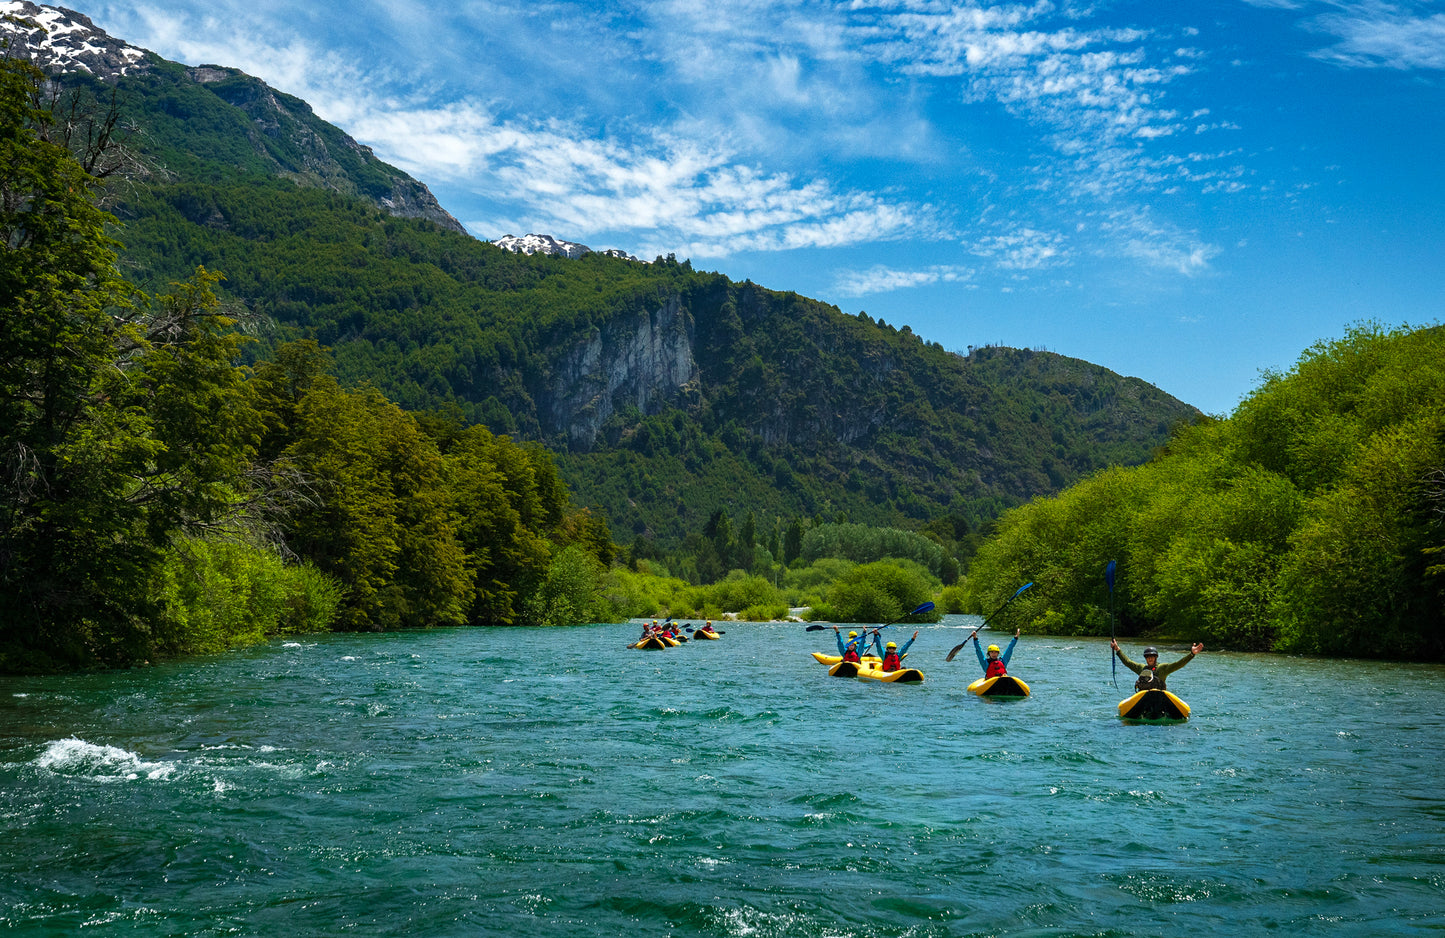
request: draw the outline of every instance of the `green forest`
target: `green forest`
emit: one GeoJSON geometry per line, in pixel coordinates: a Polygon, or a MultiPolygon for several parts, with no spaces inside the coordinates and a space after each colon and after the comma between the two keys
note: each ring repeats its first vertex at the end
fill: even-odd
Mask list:
{"type": "Polygon", "coordinates": [[[1029,579],[1038,585],[1017,603],[1030,630],[1052,634],[1110,635],[1112,605],[1117,634],[1201,640],[1230,649],[1373,658],[1441,660],[1445,649],[1445,329],[1361,325],[1337,341],[1321,342],[1304,353],[1290,373],[1269,375],[1229,419],[1199,423],[1180,430],[1155,459],[1141,467],[1108,469],[1060,493],[1005,513],[974,559],[968,580],[968,602],[986,607],[1029,579]],[[1117,580],[1110,591],[1103,573],[1109,560],[1117,561],[1117,580]]]}
{"type": "Polygon", "coordinates": [[[161,295],[143,293],[121,276],[112,218],[97,206],[102,180],[87,168],[102,164],[108,140],[90,135],[79,146],[43,99],[43,75],[25,64],[0,60],[0,310],[0,457],[5,471],[0,517],[0,671],[35,671],[147,661],[160,656],[215,651],[278,634],[332,628],[367,630],[453,624],[561,624],[612,616],[596,586],[614,551],[605,522],[573,504],[549,454],[474,426],[410,415],[371,386],[344,387],[331,376],[327,353],[308,339],[280,345],[271,357],[247,367],[241,353],[251,340],[216,300],[218,276],[202,268],[161,295]]]}

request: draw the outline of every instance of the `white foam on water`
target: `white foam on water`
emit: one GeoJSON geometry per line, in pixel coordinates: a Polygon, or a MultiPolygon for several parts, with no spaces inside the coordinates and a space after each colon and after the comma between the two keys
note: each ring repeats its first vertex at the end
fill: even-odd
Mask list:
{"type": "Polygon", "coordinates": [[[94,744],[75,737],[66,739],[51,741],[34,763],[36,767],[56,774],[86,776],[104,780],[135,780],[143,777],[153,780],[170,778],[177,766],[169,762],[146,762],[137,754],[114,746],[94,744]]]}

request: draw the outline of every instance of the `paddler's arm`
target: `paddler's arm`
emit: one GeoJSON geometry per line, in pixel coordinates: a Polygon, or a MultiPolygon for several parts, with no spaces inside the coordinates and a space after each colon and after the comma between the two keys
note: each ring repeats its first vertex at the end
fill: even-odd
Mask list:
{"type": "Polygon", "coordinates": [[[977,628],[971,637],[974,642],[974,649],[982,671],[987,672],[988,665],[982,645],[982,642],[977,639],[977,628]]]}
{"type": "Polygon", "coordinates": [[[1020,633],[1018,629],[1016,629],[1015,635],[1007,647],[1002,654],[1000,659],[1007,668],[1008,664],[1020,633]]]}
{"type": "Polygon", "coordinates": [[[1118,658],[1128,668],[1137,674],[1142,672],[1143,666],[1129,659],[1119,646],[1117,640],[1111,639],[1111,645],[1118,658]]]}
{"type": "Polygon", "coordinates": [[[899,650],[900,659],[906,653],[918,636],[919,632],[915,631],[912,636],[899,650]]]}
{"type": "Polygon", "coordinates": [[[1161,666],[1157,669],[1161,676],[1166,676],[1181,668],[1190,662],[1199,653],[1203,652],[1204,648],[1203,643],[1195,643],[1192,647],[1190,652],[1180,659],[1168,665],[1161,666]]]}

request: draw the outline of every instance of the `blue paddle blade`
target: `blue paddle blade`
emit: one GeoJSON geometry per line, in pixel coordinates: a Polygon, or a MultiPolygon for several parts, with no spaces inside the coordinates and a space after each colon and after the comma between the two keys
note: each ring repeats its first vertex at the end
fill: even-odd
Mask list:
{"type": "Polygon", "coordinates": [[[1106,566],[1105,573],[1106,582],[1110,591],[1113,592],[1117,562],[1111,559],[1106,566]]]}

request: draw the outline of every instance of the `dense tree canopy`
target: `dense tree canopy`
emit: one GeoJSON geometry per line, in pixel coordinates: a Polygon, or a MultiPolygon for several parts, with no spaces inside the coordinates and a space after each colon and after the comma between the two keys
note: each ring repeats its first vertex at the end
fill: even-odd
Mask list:
{"type": "Polygon", "coordinates": [[[1232,648],[1375,657],[1445,658],[1445,497],[1445,328],[1387,329],[1365,324],[1307,351],[1289,374],[1271,374],[1229,419],[1182,429],[1157,459],[1142,467],[1102,472],[1060,494],[1008,512],[977,556],[968,584],[973,603],[986,608],[1028,579],[1040,586],[1021,600],[1036,630],[1108,635],[1108,592],[1102,573],[1109,559],[1119,563],[1113,598],[1121,634],[1163,633],[1212,641],[1232,648]]]}

